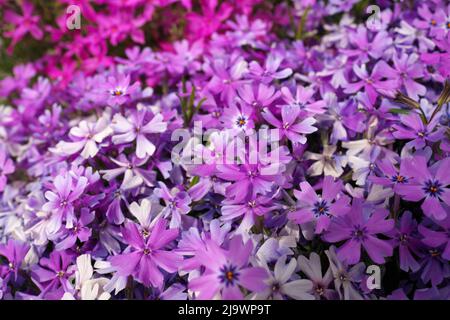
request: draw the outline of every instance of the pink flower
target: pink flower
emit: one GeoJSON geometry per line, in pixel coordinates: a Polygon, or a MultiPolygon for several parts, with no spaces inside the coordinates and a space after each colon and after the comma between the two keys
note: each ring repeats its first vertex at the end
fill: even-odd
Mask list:
{"type": "Polygon", "coordinates": [[[4,35],[12,40],[7,50],[8,54],[12,54],[15,46],[27,33],[30,33],[34,39],[39,40],[43,38],[43,32],[38,25],[40,18],[38,15],[33,15],[34,8],[33,4],[29,3],[28,1],[24,1],[21,8],[23,13],[22,16],[10,10],[7,10],[4,15],[4,21],[9,24],[13,25],[10,31],[6,31],[4,35]]]}

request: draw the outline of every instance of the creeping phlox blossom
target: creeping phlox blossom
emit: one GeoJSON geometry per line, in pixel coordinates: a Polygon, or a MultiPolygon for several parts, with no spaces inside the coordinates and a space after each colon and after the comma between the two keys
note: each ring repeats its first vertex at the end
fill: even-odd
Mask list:
{"type": "Polygon", "coordinates": [[[450,14],[449,1],[373,1],[381,10],[376,27],[366,21],[366,10],[356,0],[232,1],[201,0],[139,1],[76,1],[82,12],[80,31],[67,28],[66,0],[59,0],[49,9],[42,1],[0,1],[2,11],[0,56],[8,61],[0,65],[0,289],[0,299],[190,299],[328,299],[450,299],[450,14]],[[381,287],[372,290],[369,272],[378,267],[381,287]]]}

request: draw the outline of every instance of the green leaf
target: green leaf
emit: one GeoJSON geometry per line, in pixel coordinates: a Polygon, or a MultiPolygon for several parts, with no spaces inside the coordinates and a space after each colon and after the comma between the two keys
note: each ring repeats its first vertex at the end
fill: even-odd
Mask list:
{"type": "Polygon", "coordinates": [[[395,114],[409,114],[409,110],[402,109],[398,108],[393,108],[388,110],[390,111],[388,112],[395,114]]]}

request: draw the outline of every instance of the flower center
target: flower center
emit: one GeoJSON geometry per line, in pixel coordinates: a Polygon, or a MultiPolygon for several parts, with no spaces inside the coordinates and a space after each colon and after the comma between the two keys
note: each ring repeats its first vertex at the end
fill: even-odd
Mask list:
{"type": "Polygon", "coordinates": [[[248,202],[248,206],[251,208],[255,208],[256,206],[256,202],[257,201],[253,200],[248,202]]]}
{"type": "Polygon", "coordinates": [[[329,207],[326,201],[324,200],[320,200],[322,201],[317,201],[314,205],[313,212],[316,217],[322,216],[324,215],[329,216],[329,207]]]}
{"type": "Polygon", "coordinates": [[[391,177],[391,181],[395,183],[402,183],[400,184],[406,183],[408,182],[408,178],[407,178],[403,176],[398,174],[399,175],[394,175],[391,177]]]}
{"type": "Polygon", "coordinates": [[[400,242],[404,244],[405,243],[406,243],[408,239],[408,235],[406,234],[401,234],[399,238],[400,242]]]}
{"type": "Polygon", "coordinates": [[[430,251],[429,249],[429,252],[431,256],[432,257],[436,257],[440,256],[440,252],[439,251],[435,249],[431,249],[430,251]]]}
{"type": "Polygon", "coordinates": [[[239,276],[239,272],[237,271],[237,267],[232,265],[225,265],[220,269],[220,273],[219,278],[221,282],[221,283],[225,283],[226,287],[231,286],[235,284],[235,281],[238,281],[239,276]]]}
{"type": "Polygon", "coordinates": [[[120,89],[115,89],[112,91],[112,95],[115,96],[121,96],[125,93],[120,89]]]}
{"type": "Polygon", "coordinates": [[[425,137],[426,136],[426,132],[422,131],[418,132],[417,135],[421,138],[425,137]]]}
{"type": "Polygon", "coordinates": [[[358,225],[354,227],[354,231],[353,229],[351,236],[352,234],[353,239],[360,241],[364,240],[366,235],[367,231],[365,227],[361,227],[358,225]]]}
{"type": "Polygon", "coordinates": [[[143,250],[144,255],[149,255],[151,252],[151,250],[147,248],[143,250]]]}
{"type": "Polygon", "coordinates": [[[243,116],[239,116],[236,121],[236,125],[241,128],[246,125],[247,121],[245,117],[243,116]]]}
{"type": "Polygon", "coordinates": [[[425,184],[423,188],[423,189],[425,192],[427,194],[432,197],[438,197],[442,192],[443,191],[441,187],[442,187],[441,183],[438,182],[440,181],[436,181],[428,180],[425,184]]]}

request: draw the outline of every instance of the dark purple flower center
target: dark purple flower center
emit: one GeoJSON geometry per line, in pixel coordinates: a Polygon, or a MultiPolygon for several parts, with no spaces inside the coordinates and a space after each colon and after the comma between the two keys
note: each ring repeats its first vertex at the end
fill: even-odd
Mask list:
{"type": "Polygon", "coordinates": [[[147,255],[151,254],[151,249],[146,248],[143,250],[143,254],[145,255],[147,255]]]}
{"type": "Polygon", "coordinates": [[[399,174],[398,175],[394,175],[391,177],[391,181],[395,183],[398,183],[403,184],[408,182],[408,178],[399,174]]]}
{"type": "Polygon", "coordinates": [[[323,200],[319,201],[317,201],[314,205],[313,212],[316,217],[322,216],[325,215],[329,216],[329,207],[327,201],[323,200]]]}
{"type": "Polygon", "coordinates": [[[123,95],[123,91],[119,89],[115,89],[114,91],[113,89],[112,95],[115,96],[121,96],[123,95]]]}
{"type": "Polygon", "coordinates": [[[366,238],[367,230],[365,227],[362,227],[358,225],[356,225],[355,227],[354,225],[354,230],[352,231],[351,236],[354,240],[361,241],[365,239],[366,238]]]}
{"type": "Polygon", "coordinates": [[[399,241],[403,244],[407,243],[408,239],[408,235],[404,233],[402,233],[401,235],[400,233],[399,240],[399,241]]]}
{"type": "Polygon", "coordinates": [[[235,281],[238,281],[240,273],[237,271],[237,267],[232,265],[225,265],[220,269],[220,273],[219,278],[221,282],[221,283],[225,283],[226,287],[234,285],[235,281]]]}
{"type": "Polygon", "coordinates": [[[424,187],[423,185],[423,190],[424,190],[426,194],[432,197],[437,197],[441,195],[443,191],[442,188],[442,184],[437,181],[427,180],[429,181],[426,181],[424,187]]]}
{"type": "Polygon", "coordinates": [[[246,125],[247,121],[247,119],[243,116],[239,116],[236,121],[236,125],[241,128],[246,125]]]}

